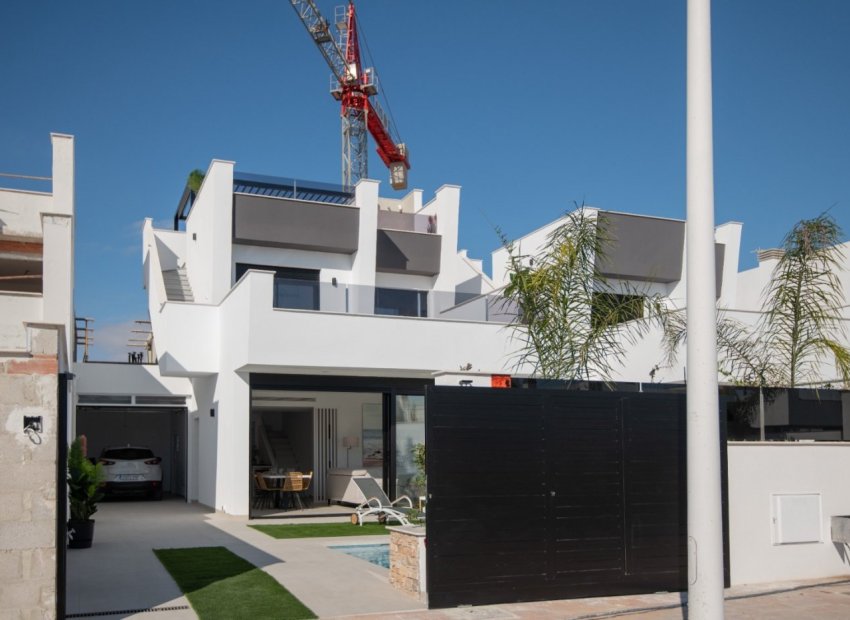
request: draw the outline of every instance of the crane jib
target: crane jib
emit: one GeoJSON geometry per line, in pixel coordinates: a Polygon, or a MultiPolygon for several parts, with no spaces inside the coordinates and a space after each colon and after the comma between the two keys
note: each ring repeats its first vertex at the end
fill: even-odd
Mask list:
{"type": "Polygon", "coordinates": [[[365,129],[375,138],[377,152],[384,164],[389,168],[391,183],[394,189],[405,189],[407,185],[407,171],[410,167],[408,152],[404,144],[393,139],[387,122],[377,103],[373,105],[371,97],[377,96],[377,87],[372,68],[363,69],[361,63],[360,48],[354,5],[350,0],[344,11],[338,13],[334,21],[339,33],[339,39],[335,40],[330,31],[329,22],[324,18],[313,0],[290,0],[290,3],[331,70],[337,83],[330,93],[342,103],[343,129],[343,185],[353,185],[366,176],[368,155],[366,149],[352,148],[352,143],[365,143],[365,129]],[[349,110],[362,110],[366,117],[365,127],[347,120],[349,110]],[[345,154],[355,153],[354,158],[345,154]]]}

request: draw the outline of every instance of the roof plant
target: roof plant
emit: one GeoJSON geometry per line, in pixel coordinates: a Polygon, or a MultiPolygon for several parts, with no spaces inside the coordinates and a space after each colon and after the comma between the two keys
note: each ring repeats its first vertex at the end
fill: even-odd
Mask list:
{"type": "Polygon", "coordinates": [[[199,191],[204,179],[205,174],[202,170],[198,169],[193,169],[189,174],[187,180],[187,186],[193,194],[197,194],[199,191]]]}

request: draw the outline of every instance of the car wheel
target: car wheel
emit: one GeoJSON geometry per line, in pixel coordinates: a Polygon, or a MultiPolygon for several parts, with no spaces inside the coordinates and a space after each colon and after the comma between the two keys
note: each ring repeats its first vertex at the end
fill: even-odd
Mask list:
{"type": "Polygon", "coordinates": [[[152,500],[157,501],[161,501],[163,497],[163,492],[161,488],[160,488],[156,490],[150,496],[152,500]]]}

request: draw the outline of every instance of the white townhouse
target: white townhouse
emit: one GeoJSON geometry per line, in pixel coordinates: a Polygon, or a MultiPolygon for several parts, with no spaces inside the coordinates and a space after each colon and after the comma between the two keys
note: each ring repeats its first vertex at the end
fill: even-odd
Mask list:
{"type": "Polygon", "coordinates": [[[187,447],[187,497],[231,514],[246,515],[252,510],[253,469],[264,467],[314,472],[312,494],[316,503],[339,498],[328,482],[338,470],[364,470],[386,483],[390,493],[409,491],[413,446],[424,441],[424,390],[440,371],[493,371],[507,368],[512,358],[504,308],[481,264],[458,249],[459,186],[442,186],[427,203],[419,189],[398,200],[379,197],[377,181],[363,180],[350,192],[338,186],[242,173],[231,162],[213,161],[195,198],[186,192],[175,216],[175,230],[156,230],[148,219],[144,227],[144,278],[159,369],[163,377],[183,377],[191,382],[187,447]]]}

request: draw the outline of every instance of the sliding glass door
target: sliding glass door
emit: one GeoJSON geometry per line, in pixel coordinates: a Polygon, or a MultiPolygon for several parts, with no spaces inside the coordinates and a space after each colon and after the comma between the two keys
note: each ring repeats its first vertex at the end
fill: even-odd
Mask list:
{"type": "Polygon", "coordinates": [[[394,442],[393,458],[395,482],[394,497],[408,495],[413,501],[415,507],[418,503],[418,498],[425,495],[424,451],[425,437],[425,402],[424,395],[406,394],[395,394],[394,399],[394,432],[393,436],[394,442]]]}

